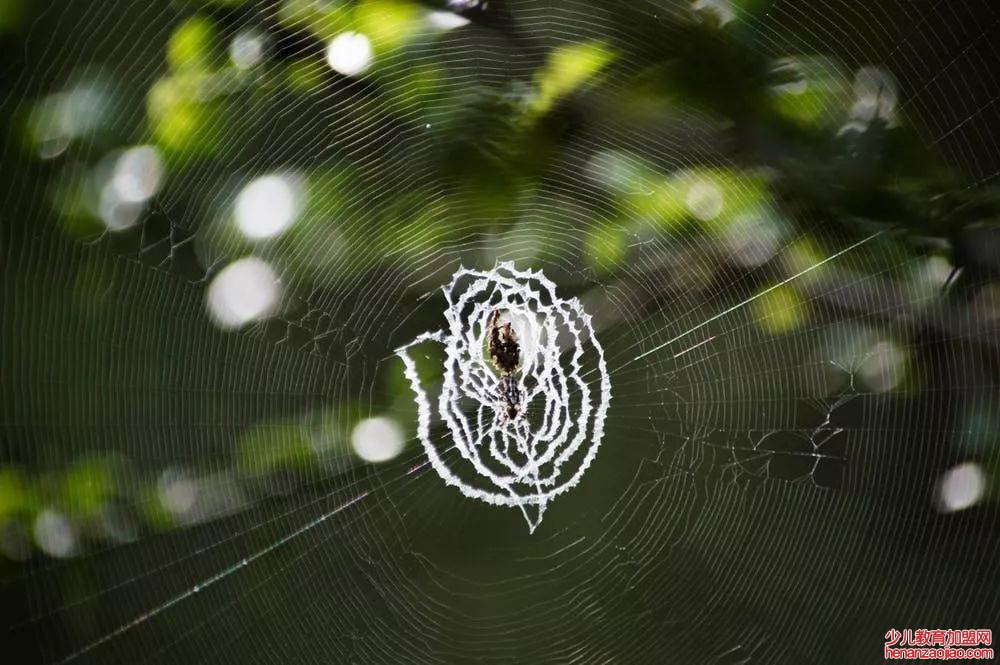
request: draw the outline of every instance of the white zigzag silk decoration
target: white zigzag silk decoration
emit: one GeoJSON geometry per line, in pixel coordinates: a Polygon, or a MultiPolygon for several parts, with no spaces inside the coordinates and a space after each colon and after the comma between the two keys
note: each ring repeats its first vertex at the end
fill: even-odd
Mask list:
{"type": "Polygon", "coordinates": [[[489,272],[460,268],[446,287],[445,328],[422,334],[397,350],[415,394],[418,411],[418,435],[435,470],[447,484],[457,487],[464,495],[496,505],[520,508],[532,533],[538,526],[550,501],[577,485],[598,452],[611,395],[610,381],[602,347],[597,341],[590,317],[576,298],[563,299],[557,295],[555,285],[539,271],[520,271],[511,263],[501,263],[489,272]],[[489,337],[497,312],[512,327],[519,345],[517,417],[511,417],[509,391],[501,387],[504,376],[490,363],[489,337]],[[436,342],[444,347],[443,381],[436,401],[421,379],[412,351],[415,346],[436,342]],[[450,436],[432,434],[434,421],[447,427],[450,436]]]}

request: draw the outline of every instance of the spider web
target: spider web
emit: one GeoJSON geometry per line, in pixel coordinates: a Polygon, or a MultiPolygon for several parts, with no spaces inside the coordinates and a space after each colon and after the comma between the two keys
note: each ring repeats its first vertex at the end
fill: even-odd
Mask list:
{"type": "MultiPolygon", "coordinates": [[[[882,199],[845,200],[839,192],[870,191],[883,152],[913,164],[926,154],[898,152],[898,141],[932,150],[963,176],[927,204],[988,190],[996,177],[996,16],[989,3],[601,2],[147,2],[60,3],[26,16],[5,92],[5,185],[0,238],[3,420],[0,463],[31,480],[18,503],[33,519],[4,522],[4,597],[20,601],[7,634],[29,662],[639,663],[871,662],[887,626],[981,627],[1000,611],[987,579],[997,550],[996,503],[987,496],[969,511],[941,511],[941,479],[974,463],[980,475],[996,468],[998,294],[991,271],[964,269],[960,297],[948,297],[959,250],[989,254],[989,237],[902,231],[920,211],[880,216],[882,199]],[[601,448],[539,522],[457,493],[423,447],[433,442],[443,468],[461,462],[461,444],[443,427],[422,432],[407,375],[447,385],[445,358],[421,347],[408,369],[394,351],[441,325],[445,286],[462,267],[485,273],[504,263],[542,274],[588,315],[607,371],[583,367],[581,385],[615,399],[582,445],[601,448]],[[782,126],[734,123],[757,76],[782,122],[803,123],[837,147],[827,155],[808,141],[781,144],[782,126]],[[360,421],[378,421],[377,450],[395,435],[403,433],[390,459],[366,463],[351,444],[360,421]],[[747,68],[733,77],[698,44],[723,48],[747,68]],[[261,221],[253,210],[278,198],[289,204],[261,221]],[[256,286],[233,301],[227,280],[256,286]],[[672,47],[694,31],[694,54],[672,47]],[[719,76],[714,89],[683,87],[719,76]]],[[[903,167],[891,172],[895,192],[920,187],[903,167]]]]}

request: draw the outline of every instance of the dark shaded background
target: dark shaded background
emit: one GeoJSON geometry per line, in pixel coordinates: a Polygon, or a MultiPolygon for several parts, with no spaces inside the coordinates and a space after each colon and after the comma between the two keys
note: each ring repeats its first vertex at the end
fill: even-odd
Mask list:
{"type": "MultiPolygon", "coordinates": [[[[450,7],[400,2],[66,2],[45,6],[0,2],[3,103],[0,497],[3,650],[15,662],[292,662],[867,663],[879,660],[888,628],[992,628],[1000,603],[992,572],[997,552],[998,319],[999,315],[997,10],[988,2],[494,2],[450,7]],[[608,357],[614,397],[600,454],[579,487],[553,502],[540,529],[530,536],[519,513],[464,499],[426,468],[414,432],[414,407],[393,348],[442,323],[439,288],[460,265],[489,268],[499,259],[542,270],[592,313],[608,357]],[[211,318],[205,295],[228,264],[251,255],[267,261],[279,279],[283,295],[275,312],[226,331],[211,318]],[[301,208],[287,232],[261,242],[239,235],[234,201],[254,177],[294,173],[301,208]],[[151,145],[163,170],[156,188],[122,223],[100,205],[122,149],[151,145]],[[393,461],[366,465],[350,445],[356,424],[368,417],[390,418],[408,439],[393,461]],[[371,35],[374,63],[357,77],[337,75],[324,60],[328,42],[347,29],[371,35]],[[260,62],[242,70],[229,55],[230,43],[249,31],[264,45],[260,62]],[[448,30],[429,27],[430,11],[446,11],[468,22],[448,30]],[[878,74],[886,88],[862,101],[858,81],[878,74]],[[634,359],[703,322],[696,335],[634,359]]],[[[433,381],[441,359],[429,355],[422,370],[433,381]]]]}

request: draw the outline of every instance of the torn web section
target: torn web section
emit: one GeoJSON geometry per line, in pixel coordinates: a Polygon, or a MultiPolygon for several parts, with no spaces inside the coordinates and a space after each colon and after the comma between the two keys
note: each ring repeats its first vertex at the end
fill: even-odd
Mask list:
{"type": "Polygon", "coordinates": [[[823,489],[841,489],[848,466],[851,438],[856,433],[860,404],[852,374],[839,364],[845,328],[838,313],[818,299],[801,299],[778,311],[796,326],[777,330],[772,315],[761,307],[746,307],[678,341],[646,375],[651,399],[645,400],[662,446],[674,453],[673,468],[703,479],[744,487],[767,483],[800,483],[823,489]]]}

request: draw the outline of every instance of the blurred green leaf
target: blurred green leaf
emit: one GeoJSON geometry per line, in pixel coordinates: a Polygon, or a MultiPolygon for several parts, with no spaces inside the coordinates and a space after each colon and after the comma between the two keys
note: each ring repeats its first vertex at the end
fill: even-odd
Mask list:
{"type": "Polygon", "coordinates": [[[602,272],[610,272],[625,258],[628,248],[628,235],[622,228],[612,225],[604,225],[591,230],[586,233],[583,253],[585,258],[591,266],[602,272]]]}
{"type": "Polygon", "coordinates": [[[176,72],[205,72],[218,67],[220,55],[217,51],[217,39],[215,27],[211,20],[201,16],[194,16],[184,21],[174,30],[167,44],[167,63],[176,72]]]}
{"type": "Polygon", "coordinates": [[[38,509],[38,500],[21,471],[14,467],[0,467],[0,523],[8,518],[12,518],[24,513],[33,512],[38,509]]]}
{"type": "Polygon", "coordinates": [[[157,143],[170,153],[209,154],[216,150],[220,139],[219,132],[223,131],[225,112],[220,102],[202,99],[203,95],[199,92],[208,81],[202,74],[189,74],[162,78],[152,87],[147,98],[147,110],[153,136],[157,143]]]}
{"type": "Polygon", "coordinates": [[[7,32],[12,32],[20,27],[24,16],[27,0],[0,0],[0,34],[7,32]]]}
{"type": "Polygon", "coordinates": [[[325,41],[331,40],[339,33],[347,29],[349,24],[351,4],[342,0],[327,2],[316,2],[312,0],[285,0],[279,3],[277,12],[278,20],[289,29],[304,29],[319,39],[325,41]]]}
{"type": "Polygon", "coordinates": [[[844,74],[831,59],[819,57],[786,58],[777,65],[776,72],[778,76],[786,76],[785,80],[779,80],[771,86],[772,103],[777,113],[808,128],[826,123],[842,122],[846,116],[850,98],[849,83],[844,74]]]}
{"type": "Polygon", "coordinates": [[[772,334],[782,334],[800,327],[806,321],[807,313],[803,300],[792,286],[782,285],[770,290],[762,289],[763,294],[753,302],[753,311],[757,324],[764,330],[772,334]]]}
{"type": "Polygon", "coordinates": [[[248,476],[262,476],[279,471],[293,469],[307,469],[313,467],[317,461],[316,451],[300,423],[284,421],[261,423],[248,431],[242,438],[238,446],[236,457],[236,468],[242,474],[248,476]]]}
{"type": "Polygon", "coordinates": [[[87,516],[96,514],[105,503],[116,494],[121,474],[120,463],[113,458],[97,457],[78,461],[67,470],[64,481],[63,498],[69,515],[87,516]]]}
{"type": "Polygon", "coordinates": [[[399,48],[408,40],[413,31],[419,27],[420,10],[415,4],[401,0],[364,0],[355,7],[352,22],[356,30],[370,39],[375,52],[376,66],[379,66],[379,59],[399,48]]]}
{"type": "Polygon", "coordinates": [[[536,73],[535,78],[536,93],[530,107],[531,114],[544,115],[562,98],[578,89],[584,84],[592,80],[615,59],[615,54],[604,41],[592,41],[558,47],[552,52],[545,66],[536,73]]]}

